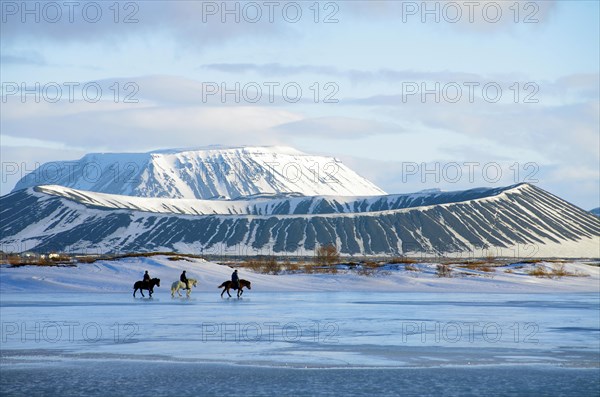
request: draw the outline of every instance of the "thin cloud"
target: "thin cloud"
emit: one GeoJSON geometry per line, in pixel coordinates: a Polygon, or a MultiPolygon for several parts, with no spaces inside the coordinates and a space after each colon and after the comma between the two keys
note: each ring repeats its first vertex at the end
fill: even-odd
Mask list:
{"type": "Polygon", "coordinates": [[[412,81],[416,80],[437,81],[478,81],[483,77],[479,74],[467,72],[437,71],[433,72],[427,71],[381,69],[373,71],[352,69],[343,69],[331,66],[321,65],[285,65],[278,63],[257,64],[253,63],[218,63],[202,65],[198,68],[202,69],[234,74],[247,73],[254,73],[265,76],[285,76],[309,74],[317,74],[349,79],[355,82],[361,81],[365,82],[388,81],[412,81]]]}
{"type": "Polygon", "coordinates": [[[3,135],[34,139],[47,139],[51,136],[53,141],[92,150],[97,147],[118,151],[139,149],[140,145],[151,145],[151,148],[197,146],[203,144],[244,142],[262,144],[277,142],[277,132],[271,129],[278,125],[300,120],[301,116],[287,110],[258,107],[149,106],[138,106],[131,104],[98,103],[94,104],[84,103],[28,104],[24,108],[14,101],[6,104],[5,111],[12,116],[2,120],[2,131],[3,135]],[[20,109],[18,114],[12,110],[15,106],[20,109]]]}
{"type": "Polygon", "coordinates": [[[372,0],[370,1],[355,1],[343,3],[343,10],[347,13],[362,20],[368,18],[382,20],[391,20],[406,24],[413,24],[428,23],[441,29],[447,28],[468,33],[474,32],[488,34],[516,29],[520,24],[533,28],[543,26],[550,21],[557,9],[558,2],[554,0],[532,2],[528,0],[505,1],[483,0],[475,2],[445,2],[437,0],[415,1],[398,1],[372,0]]]}
{"type": "Polygon", "coordinates": [[[5,45],[19,45],[31,40],[61,43],[83,43],[89,45],[95,42],[114,43],[138,36],[159,33],[179,40],[181,44],[189,48],[203,48],[209,46],[216,46],[228,41],[242,37],[268,37],[272,35],[283,38],[294,30],[293,25],[282,20],[271,24],[268,18],[261,18],[257,23],[247,22],[248,17],[240,21],[236,21],[236,17],[230,15],[223,23],[221,12],[214,14],[208,12],[206,8],[208,2],[220,8],[223,3],[195,1],[152,1],[117,3],[90,1],[83,1],[70,4],[57,2],[49,6],[50,11],[42,11],[45,7],[42,3],[37,4],[38,14],[23,14],[21,8],[25,3],[15,2],[14,8],[4,13],[1,28],[1,34],[5,45]]]}
{"type": "Polygon", "coordinates": [[[199,68],[228,73],[233,73],[237,74],[242,73],[255,73],[263,75],[276,76],[285,76],[303,74],[322,74],[335,75],[339,74],[339,70],[337,68],[328,66],[306,65],[297,65],[293,66],[289,65],[283,65],[279,63],[256,64],[248,63],[216,63],[203,65],[199,68]]]}
{"type": "Polygon", "coordinates": [[[29,53],[11,54],[4,54],[4,53],[0,55],[0,63],[3,64],[28,65],[40,66],[44,66],[48,65],[44,58],[38,53],[34,52],[29,53]]]}
{"type": "Polygon", "coordinates": [[[308,136],[324,137],[336,139],[355,139],[380,134],[401,133],[405,132],[405,128],[393,123],[385,123],[373,120],[367,120],[358,118],[344,117],[322,117],[318,118],[307,118],[289,123],[279,125],[274,129],[287,135],[294,136],[308,136]]]}

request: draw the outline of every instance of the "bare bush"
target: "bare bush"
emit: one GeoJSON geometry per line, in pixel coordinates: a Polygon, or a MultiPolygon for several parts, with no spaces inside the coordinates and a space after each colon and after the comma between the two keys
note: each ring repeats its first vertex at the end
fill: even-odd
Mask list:
{"type": "Polygon", "coordinates": [[[264,264],[263,268],[264,273],[269,274],[273,274],[275,275],[280,273],[281,271],[281,265],[277,262],[275,258],[269,258],[264,264]]]}
{"type": "Polygon", "coordinates": [[[413,259],[405,257],[394,257],[387,262],[390,264],[412,264],[417,263],[417,261],[413,259]]]}
{"type": "Polygon", "coordinates": [[[322,266],[331,266],[339,262],[340,256],[338,251],[336,247],[332,244],[329,244],[318,247],[317,254],[315,259],[316,263],[322,266]]]}
{"type": "Polygon", "coordinates": [[[286,270],[287,271],[293,272],[297,272],[301,269],[300,268],[299,264],[295,262],[293,263],[289,262],[291,261],[288,261],[284,262],[283,266],[286,270]]]}
{"type": "Polygon", "coordinates": [[[363,266],[357,268],[356,274],[363,276],[373,276],[377,271],[377,269],[373,267],[363,266]]]}
{"type": "Polygon", "coordinates": [[[552,275],[556,277],[560,277],[569,276],[572,274],[566,270],[564,264],[554,264],[553,266],[552,275]]]}
{"type": "Polygon", "coordinates": [[[269,274],[279,274],[283,268],[281,266],[274,257],[266,257],[268,258],[255,259],[246,261],[241,264],[242,267],[247,268],[253,271],[258,273],[269,274]]]}
{"type": "Polygon", "coordinates": [[[539,265],[532,269],[528,271],[529,275],[537,277],[555,278],[568,277],[582,277],[589,276],[576,271],[575,273],[567,271],[564,264],[558,263],[554,264],[552,270],[548,270],[543,265],[539,265]]]}
{"type": "Polygon", "coordinates": [[[451,272],[452,272],[452,268],[448,265],[443,264],[439,264],[437,265],[436,266],[436,271],[437,269],[436,275],[441,278],[442,277],[452,277],[451,272]]]}
{"type": "Polygon", "coordinates": [[[249,269],[256,272],[262,272],[263,264],[263,262],[259,260],[249,260],[242,263],[241,266],[249,269]]]}
{"type": "Polygon", "coordinates": [[[546,277],[551,278],[551,273],[547,271],[545,267],[541,265],[538,265],[531,269],[527,272],[529,275],[542,278],[542,277],[546,277]]]}

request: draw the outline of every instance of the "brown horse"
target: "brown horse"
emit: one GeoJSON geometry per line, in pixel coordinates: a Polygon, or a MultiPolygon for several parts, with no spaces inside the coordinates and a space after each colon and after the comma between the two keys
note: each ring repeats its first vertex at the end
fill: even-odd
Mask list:
{"type": "Polygon", "coordinates": [[[139,281],[136,282],[133,287],[134,289],[133,296],[135,297],[136,292],[139,290],[142,295],[143,298],[144,296],[143,291],[144,289],[149,291],[149,294],[151,298],[153,293],[153,288],[156,286],[160,287],[160,279],[156,278],[152,278],[149,282],[139,281]]]}
{"type": "Polygon", "coordinates": [[[238,290],[237,295],[238,299],[243,293],[243,288],[245,287],[250,290],[251,288],[251,282],[240,278],[239,283],[239,289],[235,288],[234,287],[232,281],[226,281],[221,284],[218,288],[224,288],[221,294],[221,298],[226,291],[228,295],[230,298],[231,296],[229,292],[230,289],[238,290]]]}

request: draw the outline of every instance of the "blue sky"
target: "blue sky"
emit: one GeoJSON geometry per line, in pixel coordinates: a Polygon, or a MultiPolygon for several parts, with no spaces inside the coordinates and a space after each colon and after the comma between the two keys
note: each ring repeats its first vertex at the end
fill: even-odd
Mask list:
{"type": "Polygon", "coordinates": [[[223,15],[222,2],[120,2],[117,16],[112,2],[77,2],[71,23],[64,3],[29,2],[31,13],[24,12],[21,2],[2,1],[1,50],[2,110],[1,114],[2,194],[8,193],[20,175],[42,162],[80,158],[85,152],[134,151],[215,144],[256,145],[286,144],[308,152],[337,156],[391,194],[438,187],[445,190],[505,185],[527,180],[584,208],[600,207],[599,59],[599,6],[597,1],[477,2],[470,22],[468,2],[428,2],[426,6],[438,14],[423,14],[422,2],[346,1],[326,2],[274,2],[273,22],[268,21],[269,8],[262,2],[227,2],[227,7],[239,9],[239,24],[233,14],[223,15]],[[97,103],[83,97],[81,87],[90,82],[103,90],[97,103]],[[205,90],[214,86],[236,91],[236,82],[240,87],[238,101],[233,93],[222,98],[219,90],[210,95],[205,90]],[[14,93],[14,87],[33,87],[40,83],[39,104],[33,94],[14,93]],[[249,22],[257,8],[263,13],[258,23],[249,22]],[[463,14],[458,22],[449,22],[457,9],[463,14]],[[246,99],[255,97],[258,86],[263,97],[255,103],[246,99]],[[303,14],[296,23],[290,22],[299,8],[303,14]],[[72,84],[74,98],[68,99],[68,84],[72,84]],[[124,103],[128,93],[138,103],[124,103]],[[55,84],[63,90],[56,102],[55,84]],[[421,89],[430,89],[434,93],[422,96],[421,89]],[[92,24],[96,9],[103,13],[92,24]],[[286,98],[281,87],[292,87],[286,98]],[[502,91],[496,103],[495,87],[502,91]],[[449,172],[458,168],[460,178],[449,172]],[[323,101],[328,94],[334,103],[323,101]],[[313,20],[318,7],[318,24],[313,20]]]}

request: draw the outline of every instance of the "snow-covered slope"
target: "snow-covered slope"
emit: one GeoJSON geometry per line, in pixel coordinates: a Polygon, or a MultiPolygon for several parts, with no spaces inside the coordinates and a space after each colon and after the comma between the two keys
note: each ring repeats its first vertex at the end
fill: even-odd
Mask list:
{"type": "Polygon", "coordinates": [[[0,248],[4,251],[49,251],[106,252],[172,250],[185,252],[245,255],[284,253],[311,256],[320,245],[334,243],[344,255],[417,254],[438,255],[600,257],[600,219],[537,187],[525,184],[493,189],[474,189],[458,192],[425,191],[413,194],[389,195],[333,158],[308,155],[288,147],[217,148],[170,150],[138,154],[90,154],[77,161],[45,164],[19,182],[12,194],[0,197],[0,248]]]}
{"type": "Polygon", "coordinates": [[[30,189],[18,191],[0,198],[0,243],[6,251],[38,250],[42,251],[101,252],[173,250],[193,253],[245,255],[288,253],[299,255],[312,255],[319,245],[334,243],[343,254],[433,255],[511,256],[600,257],[600,219],[581,209],[535,186],[521,184],[478,196],[456,194],[456,200],[398,209],[374,210],[363,212],[317,214],[312,213],[275,215],[184,215],[86,205],[82,199],[73,199],[30,189]]]}
{"type": "Polygon", "coordinates": [[[36,186],[36,191],[69,199],[87,206],[108,209],[125,209],[148,212],[172,214],[197,215],[245,215],[274,215],[352,213],[382,211],[463,201],[495,196],[507,188],[480,188],[454,192],[426,191],[409,194],[358,197],[352,196],[303,196],[267,195],[255,196],[232,200],[216,199],[211,200],[189,199],[154,198],[138,197],[100,193],[79,190],[56,185],[36,186]]]}
{"type": "Polygon", "coordinates": [[[13,191],[41,185],[59,185],[81,190],[112,194],[147,197],[201,199],[222,198],[232,198],[261,194],[294,194],[308,196],[323,195],[352,196],[368,196],[386,194],[382,190],[347,167],[335,158],[309,155],[288,147],[244,147],[232,148],[211,147],[200,149],[167,150],[145,153],[111,153],[89,154],[77,161],[66,161],[46,163],[20,180],[13,191]]]}

